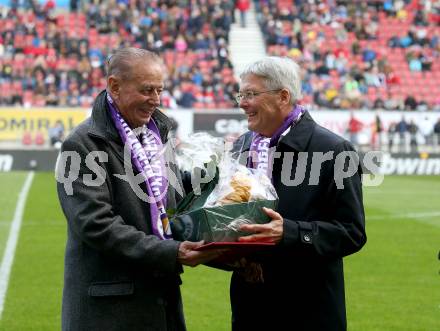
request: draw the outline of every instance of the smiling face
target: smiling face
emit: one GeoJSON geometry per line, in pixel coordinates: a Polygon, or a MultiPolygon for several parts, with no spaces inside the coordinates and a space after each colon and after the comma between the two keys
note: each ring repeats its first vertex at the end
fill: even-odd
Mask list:
{"type": "Polygon", "coordinates": [[[165,77],[162,66],[157,63],[152,63],[141,59],[133,63],[130,79],[124,79],[113,75],[108,78],[108,84],[111,95],[125,121],[134,129],[148,123],[154,111],[160,104],[160,95],[163,90],[165,77]]]}
{"type": "MultiPolygon", "coordinates": [[[[289,103],[290,97],[289,92],[285,89],[281,89],[276,91],[259,94],[250,99],[242,99],[239,105],[246,112],[248,123],[248,129],[268,137],[272,136],[281,125],[291,109],[289,103]]],[[[243,78],[240,87],[240,93],[243,94],[250,91],[259,92],[270,90],[265,85],[262,77],[253,74],[249,74],[243,78]]]]}

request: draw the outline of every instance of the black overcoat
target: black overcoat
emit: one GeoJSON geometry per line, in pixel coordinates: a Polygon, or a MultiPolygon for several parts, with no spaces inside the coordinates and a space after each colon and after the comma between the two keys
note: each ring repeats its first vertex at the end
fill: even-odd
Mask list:
{"type": "MultiPolygon", "coordinates": [[[[62,309],[62,329],[67,331],[152,330],[185,330],[180,295],[180,275],[182,268],[176,261],[179,242],[171,240],[160,240],[152,234],[150,222],[150,212],[148,203],[139,199],[126,180],[119,178],[114,174],[125,174],[122,142],[109,115],[106,102],[105,91],[99,95],[93,108],[91,117],[81,124],[67,137],[62,147],[62,153],[73,155],[64,162],[62,157],[58,162],[57,176],[68,177],[69,170],[74,177],[75,167],[72,160],[80,158],[79,177],[73,183],[73,194],[68,194],[64,184],[58,183],[58,193],[61,205],[68,223],[68,232],[65,256],[64,285],[62,309]],[[98,175],[90,170],[94,161],[102,168],[102,173],[98,175]],[[99,160],[89,152],[104,151],[107,156],[99,160]],[[87,180],[97,180],[96,185],[84,184],[87,180]]],[[[169,128],[169,121],[158,109],[153,115],[164,142],[169,128]]],[[[170,202],[175,192],[170,189],[168,198],[170,202]]]]}
{"type": "MultiPolygon", "coordinates": [[[[343,265],[343,257],[358,251],[366,242],[361,180],[361,169],[357,162],[357,154],[349,142],[317,124],[307,111],[297,125],[281,138],[276,148],[281,154],[276,154],[273,169],[273,182],[279,196],[278,212],[284,217],[284,234],[281,243],[272,249],[254,253],[253,259],[261,263],[263,271],[264,283],[253,284],[245,281],[239,273],[235,271],[232,276],[230,289],[233,331],[254,330],[341,331],[346,330],[346,322],[343,265]],[[353,175],[341,180],[341,170],[351,171],[353,175]],[[350,167],[348,159],[347,154],[352,158],[350,167]],[[320,163],[318,159],[329,159],[320,163]]],[[[236,152],[239,151],[243,162],[250,147],[251,135],[249,131],[237,140],[234,147],[236,152]]]]}

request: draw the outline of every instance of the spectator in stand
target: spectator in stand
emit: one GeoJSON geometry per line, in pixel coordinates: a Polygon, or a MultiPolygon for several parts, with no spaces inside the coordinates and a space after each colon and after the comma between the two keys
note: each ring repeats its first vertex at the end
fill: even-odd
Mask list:
{"type": "Polygon", "coordinates": [[[358,139],[359,135],[362,130],[364,126],[362,122],[356,118],[353,112],[350,113],[350,118],[348,124],[348,130],[350,142],[357,147],[359,143],[358,139]]]}
{"type": "Polygon", "coordinates": [[[413,21],[416,26],[428,26],[428,24],[429,24],[425,14],[424,11],[420,10],[417,10],[416,14],[414,16],[414,21],[413,21]]]}
{"type": "Polygon", "coordinates": [[[378,68],[375,64],[371,69],[372,70],[365,70],[364,73],[365,84],[368,86],[379,87],[384,87],[386,84],[386,78],[384,73],[379,72],[378,68]]]}
{"type": "Polygon", "coordinates": [[[395,122],[391,122],[388,129],[388,152],[391,153],[393,152],[393,148],[396,131],[396,124],[395,122]]]}
{"type": "Polygon", "coordinates": [[[403,99],[398,97],[394,97],[394,98],[389,96],[385,99],[384,104],[386,110],[404,110],[404,101],[403,99]]]}
{"type": "Polygon", "coordinates": [[[382,133],[383,129],[382,122],[378,113],[377,115],[376,113],[374,122],[372,126],[372,144],[371,142],[372,149],[375,149],[380,150],[382,147],[382,133]]]}
{"type": "Polygon", "coordinates": [[[378,97],[380,98],[375,99],[373,106],[373,109],[383,109],[385,108],[385,104],[382,98],[378,97]]]}
{"type": "Polygon", "coordinates": [[[55,147],[56,149],[60,149],[61,147],[61,143],[63,142],[64,138],[64,125],[61,120],[57,120],[54,125],[54,126],[49,128],[48,130],[48,134],[51,146],[55,147]]]}
{"type": "Polygon", "coordinates": [[[365,24],[364,23],[360,17],[356,17],[355,23],[355,27],[354,29],[355,35],[358,40],[364,40],[369,38],[368,34],[365,28],[365,24]]]}
{"type": "Polygon", "coordinates": [[[81,1],[77,0],[70,0],[69,3],[70,7],[70,11],[72,12],[76,12],[79,8],[79,2],[81,1]]]}
{"type": "Polygon", "coordinates": [[[405,99],[404,104],[405,110],[414,110],[416,109],[418,104],[416,100],[412,95],[408,95],[405,99]]]}
{"type": "Polygon", "coordinates": [[[390,16],[391,16],[395,15],[396,11],[393,5],[393,1],[391,0],[385,0],[383,3],[383,9],[386,14],[390,16]]]}
{"type": "Polygon", "coordinates": [[[194,94],[189,91],[184,91],[181,96],[177,101],[177,104],[182,107],[185,108],[192,108],[194,103],[197,101],[196,96],[195,98],[194,94]]]}
{"type": "Polygon", "coordinates": [[[439,147],[440,147],[440,117],[437,122],[435,124],[433,129],[435,138],[437,140],[436,142],[439,147]]]}
{"type": "Polygon", "coordinates": [[[403,115],[401,119],[396,125],[396,129],[395,130],[399,137],[399,152],[406,152],[407,140],[408,124],[405,119],[403,115]]]}
{"type": "Polygon", "coordinates": [[[435,30],[432,37],[430,41],[430,48],[431,48],[436,51],[439,51],[440,45],[440,32],[439,30],[435,30]]]}
{"type": "Polygon", "coordinates": [[[432,122],[427,115],[419,122],[419,130],[422,135],[423,135],[425,141],[425,145],[429,146],[433,144],[433,133],[434,125],[433,127],[432,122]]]}
{"type": "Polygon", "coordinates": [[[250,6],[250,0],[237,0],[236,3],[236,10],[237,8],[240,14],[240,23],[242,28],[245,28],[246,26],[246,21],[247,11],[249,10],[250,6]]]}
{"type": "Polygon", "coordinates": [[[425,54],[421,52],[419,55],[419,59],[421,63],[422,67],[422,71],[431,71],[432,63],[432,58],[425,54]]]}
{"type": "Polygon", "coordinates": [[[362,53],[362,58],[364,62],[373,62],[376,58],[377,56],[375,51],[368,48],[365,48],[362,53]]]}
{"type": "Polygon", "coordinates": [[[417,153],[418,151],[418,147],[417,134],[419,131],[419,129],[414,120],[411,120],[409,124],[408,125],[408,130],[410,138],[410,149],[411,153],[417,153]]]}
{"type": "Polygon", "coordinates": [[[355,108],[359,108],[360,104],[361,93],[359,88],[359,84],[357,80],[355,80],[353,76],[348,76],[344,86],[345,97],[347,98],[350,103],[350,107],[355,108]]]}

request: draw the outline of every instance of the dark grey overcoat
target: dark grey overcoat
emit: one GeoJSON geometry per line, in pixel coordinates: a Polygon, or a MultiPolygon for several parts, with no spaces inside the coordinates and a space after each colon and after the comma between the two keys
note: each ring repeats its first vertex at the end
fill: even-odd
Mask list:
{"type": "MultiPolygon", "coordinates": [[[[284,235],[281,243],[274,248],[254,254],[253,258],[262,264],[264,284],[253,284],[246,282],[238,272],[233,273],[231,283],[232,326],[234,331],[257,330],[332,331],[346,331],[345,295],[344,290],[343,257],[358,251],[366,243],[361,181],[361,168],[355,164],[357,155],[350,143],[315,123],[307,111],[300,121],[280,140],[275,150],[282,153],[276,156],[273,168],[273,182],[279,196],[279,206],[277,211],[284,217],[284,235]],[[349,152],[353,158],[352,176],[344,179],[339,178],[338,163],[334,161],[341,152],[349,152]],[[323,160],[324,154],[326,159],[320,167],[319,159],[323,160]],[[310,175],[314,172],[320,176],[310,175]]],[[[235,151],[241,151],[241,157],[245,157],[250,146],[251,136],[249,132],[236,141],[235,151]]]]}
{"type": "MultiPolygon", "coordinates": [[[[73,194],[69,195],[63,184],[58,183],[58,193],[60,202],[68,223],[68,232],[65,257],[64,286],[62,310],[62,329],[66,331],[153,330],[185,330],[179,285],[182,268],[176,261],[179,242],[172,240],[161,241],[151,233],[149,205],[137,197],[127,181],[114,176],[114,174],[125,174],[122,142],[110,117],[103,92],[98,97],[92,111],[92,116],[76,128],[63,143],[62,152],[69,152],[73,157],[68,158],[68,162],[58,161],[57,176],[68,177],[68,173],[75,174],[75,167],[71,161],[80,157],[79,177],[73,183],[73,194]],[[104,151],[108,158],[99,160],[88,154],[94,151],[104,151]],[[102,169],[102,173],[98,175],[91,170],[95,161],[102,169]],[[95,181],[95,186],[85,185],[85,181],[95,181]]],[[[169,121],[158,109],[153,115],[164,142],[169,128],[169,121]]],[[[173,199],[174,191],[169,190],[169,202],[173,199]]]]}

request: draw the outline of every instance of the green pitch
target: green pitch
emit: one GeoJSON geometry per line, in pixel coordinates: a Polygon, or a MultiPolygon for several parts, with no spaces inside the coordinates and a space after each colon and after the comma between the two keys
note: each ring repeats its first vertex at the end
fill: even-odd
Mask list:
{"type": "MultiPolygon", "coordinates": [[[[440,176],[426,177],[387,177],[381,186],[364,188],[367,219],[368,243],[361,252],[345,259],[347,310],[350,331],[423,331],[440,330],[440,261],[436,259],[440,246],[440,176]]],[[[11,331],[33,330],[40,331],[59,330],[62,283],[63,258],[66,228],[63,216],[58,206],[55,190],[55,182],[52,174],[38,173],[34,179],[27,201],[0,325],[0,330],[11,331]]],[[[188,331],[230,330],[230,312],[228,298],[230,274],[205,267],[185,268],[182,288],[188,331]]],[[[26,177],[26,173],[0,173],[0,259],[3,254],[19,193],[26,177]]]]}

